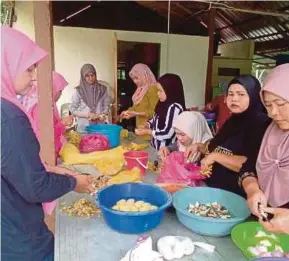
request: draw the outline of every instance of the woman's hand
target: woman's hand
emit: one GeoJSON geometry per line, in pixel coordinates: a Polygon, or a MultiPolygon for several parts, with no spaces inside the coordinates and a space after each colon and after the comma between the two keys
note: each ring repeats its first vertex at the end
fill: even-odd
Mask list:
{"type": "Polygon", "coordinates": [[[275,216],[269,221],[265,221],[267,222],[262,221],[262,219],[259,219],[259,221],[263,227],[267,230],[271,232],[280,233],[289,234],[289,209],[281,208],[271,208],[265,207],[267,208],[263,208],[263,209],[265,212],[273,214],[275,216]]]}
{"type": "Polygon", "coordinates": [[[71,115],[63,117],[62,117],[61,121],[64,126],[70,127],[73,123],[73,116],[71,115]]]}
{"type": "Polygon", "coordinates": [[[158,153],[159,157],[161,158],[162,162],[164,162],[169,154],[170,154],[169,149],[166,147],[164,147],[160,149],[158,153]]]}
{"type": "Polygon", "coordinates": [[[208,170],[212,168],[212,166],[216,161],[217,153],[211,153],[209,154],[201,160],[201,170],[202,172],[206,172],[208,170]]]}
{"type": "Polygon", "coordinates": [[[96,120],[98,118],[98,114],[90,112],[88,115],[88,120],[96,120]]]}
{"type": "Polygon", "coordinates": [[[147,121],[146,123],[139,126],[138,129],[149,129],[150,127],[149,123],[147,121]]]}
{"type": "Polygon", "coordinates": [[[193,144],[187,147],[184,154],[186,160],[189,160],[195,153],[199,151],[199,145],[200,144],[197,143],[193,144]]]}
{"type": "Polygon", "coordinates": [[[263,208],[267,206],[267,199],[265,195],[262,190],[253,188],[252,191],[248,190],[247,193],[247,202],[248,206],[253,214],[259,218],[261,218],[261,215],[259,209],[259,205],[263,207],[263,208]]]}
{"type": "Polygon", "coordinates": [[[130,119],[136,116],[137,116],[138,113],[134,111],[132,111],[126,110],[128,111],[123,111],[120,116],[120,119],[130,119]]]}
{"type": "Polygon", "coordinates": [[[92,184],[94,177],[91,175],[80,175],[82,174],[74,176],[74,177],[76,180],[76,186],[74,190],[75,191],[79,193],[91,193],[95,192],[95,190],[92,184]]]}
{"type": "Polygon", "coordinates": [[[149,129],[135,129],[135,134],[139,136],[150,135],[152,134],[152,131],[149,129]]]}

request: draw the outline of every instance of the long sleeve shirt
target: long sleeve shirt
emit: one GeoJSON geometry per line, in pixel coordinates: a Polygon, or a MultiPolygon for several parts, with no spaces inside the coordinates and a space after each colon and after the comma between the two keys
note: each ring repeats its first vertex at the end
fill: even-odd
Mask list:
{"type": "Polygon", "coordinates": [[[31,125],[26,115],[16,106],[5,99],[1,98],[1,213],[1,235],[2,239],[1,250],[1,259],[7,261],[41,261],[54,250],[54,242],[53,235],[48,229],[44,222],[44,215],[42,207],[42,202],[47,202],[52,201],[71,191],[75,188],[76,182],[75,178],[47,172],[42,163],[39,156],[40,146],[31,127],[31,125]]]}
{"type": "Polygon", "coordinates": [[[178,103],[174,103],[168,108],[165,121],[165,125],[162,127],[159,126],[159,116],[158,114],[154,114],[153,118],[149,121],[148,122],[150,126],[150,129],[152,129],[152,134],[151,145],[158,150],[162,148],[163,147],[168,146],[175,142],[176,141],[176,137],[175,132],[173,128],[173,123],[176,118],[183,110],[182,106],[178,103]]]}
{"type": "MultiPolygon", "coordinates": [[[[85,127],[89,125],[89,123],[88,116],[91,111],[90,109],[80,96],[79,92],[75,89],[73,94],[72,97],[72,102],[70,106],[70,110],[73,115],[76,116],[77,120],[77,131],[80,132],[85,132],[85,127]]],[[[107,90],[106,89],[106,93],[102,96],[98,102],[96,110],[97,115],[98,114],[106,114],[109,112],[110,104],[110,98],[107,90]]]]}

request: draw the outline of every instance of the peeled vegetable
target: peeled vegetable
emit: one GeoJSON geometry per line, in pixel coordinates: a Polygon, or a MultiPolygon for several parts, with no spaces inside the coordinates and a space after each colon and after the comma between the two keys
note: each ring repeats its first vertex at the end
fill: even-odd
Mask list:
{"type": "Polygon", "coordinates": [[[79,133],[73,130],[70,131],[65,135],[67,140],[68,140],[68,142],[76,146],[77,147],[78,147],[82,137],[81,136],[79,133]]]}
{"type": "Polygon", "coordinates": [[[112,208],[114,210],[116,210],[126,212],[137,212],[152,211],[157,209],[159,207],[150,204],[143,201],[136,201],[133,199],[127,199],[129,200],[121,199],[123,200],[119,200],[112,208]]]}

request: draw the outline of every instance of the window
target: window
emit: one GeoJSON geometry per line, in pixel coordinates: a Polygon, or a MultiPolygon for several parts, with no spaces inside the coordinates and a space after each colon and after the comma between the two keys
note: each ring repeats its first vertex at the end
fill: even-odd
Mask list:
{"type": "Polygon", "coordinates": [[[5,25],[12,26],[12,21],[13,13],[14,3],[10,1],[2,1],[1,4],[1,25],[5,25]]]}

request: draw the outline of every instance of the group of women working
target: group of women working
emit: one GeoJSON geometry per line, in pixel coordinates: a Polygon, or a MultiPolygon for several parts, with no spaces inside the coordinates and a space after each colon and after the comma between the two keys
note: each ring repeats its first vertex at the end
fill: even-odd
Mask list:
{"type": "MultiPolygon", "coordinates": [[[[232,114],[219,131],[217,135],[213,137],[202,113],[186,111],[183,87],[180,77],[174,74],[166,74],[156,80],[147,66],[138,64],[130,71],[130,76],[137,86],[133,99],[133,107],[122,113],[121,118],[137,117],[136,134],[146,139],[151,138],[151,143],[159,152],[160,156],[164,161],[170,152],[177,150],[183,151],[188,160],[195,162],[200,161],[203,169],[212,172],[206,181],[206,185],[228,190],[248,198],[248,203],[252,213],[259,217],[262,225],[271,231],[289,233],[289,212],[288,208],[289,196],[289,93],[288,89],[289,75],[289,64],[278,66],[269,74],[262,89],[257,79],[252,76],[239,76],[231,81],[226,92],[226,103],[232,114]],[[274,218],[269,222],[262,222],[259,211],[259,202],[266,212],[274,213],[274,218]]],[[[3,260],[18,261],[49,261],[53,260],[53,235],[44,223],[44,212],[49,214],[55,206],[55,200],[70,191],[74,190],[80,193],[92,192],[92,177],[75,173],[65,169],[50,166],[41,159],[38,138],[38,128],[37,84],[35,80],[35,68],[48,54],[26,36],[14,29],[4,27],[0,29],[2,35],[1,58],[2,73],[1,78],[1,183],[2,196],[1,231],[2,240],[1,253],[3,260]],[[22,103],[16,96],[23,96],[22,103]]],[[[88,64],[82,67],[80,84],[75,90],[71,107],[72,114],[77,117],[80,128],[87,125],[90,121],[105,122],[109,106],[108,90],[97,81],[95,68],[88,64]]],[[[56,152],[60,150],[65,125],[71,125],[72,117],[60,118],[54,103],[55,138],[56,152]]],[[[53,94],[56,103],[67,83],[61,75],[53,72],[53,94]]]]}

